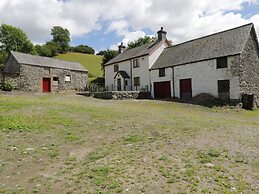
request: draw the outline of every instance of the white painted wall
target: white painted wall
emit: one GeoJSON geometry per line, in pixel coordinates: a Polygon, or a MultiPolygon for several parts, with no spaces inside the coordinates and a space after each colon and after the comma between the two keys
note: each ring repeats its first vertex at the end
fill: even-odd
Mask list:
{"type": "Polygon", "coordinates": [[[149,89],[150,85],[149,68],[149,56],[146,56],[138,58],[139,60],[139,67],[133,68],[132,69],[132,81],[134,86],[134,80],[133,82],[134,77],[140,77],[140,86],[136,88],[137,87],[133,86],[133,90],[137,90],[139,91],[143,90],[148,87],[149,89]]]}
{"type": "MultiPolygon", "coordinates": [[[[113,88],[117,88],[117,84],[115,80],[114,79],[115,76],[117,72],[114,72],[114,65],[116,65],[117,64],[113,64],[111,65],[105,66],[105,86],[110,92],[112,89],[112,85],[113,87],[113,88]]],[[[118,67],[119,65],[119,70],[124,71],[130,76],[130,61],[123,61],[125,62],[117,63],[118,67]]],[[[126,89],[130,90],[130,84],[131,84],[129,80],[128,83],[129,87],[126,89]]],[[[123,84],[123,79],[122,82],[123,84]]],[[[123,87],[122,88],[123,90],[123,87]]]]}
{"type": "MultiPolygon", "coordinates": [[[[217,81],[220,80],[230,79],[230,99],[239,99],[240,95],[239,76],[233,76],[230,70],[231,68],[232,57],[228,57],[228,68],[216,69],[216,60],[211,60],[205,61],[174,67],[174,72],[175,96],[179,98],[180,96],[179,80],[182,79],[192,78],[192,95],[195,96],[202,93],[206,93],[210,94],[215,97],[218,97],[218,88],[217,81]]],[[[166,68],[166,77],[159,77],[158,70],[151,70],[151,78],[152,86],[154,82],[167,81],[171,81],[171,94],[173,98],[172,72],[172,68],[166,68]]],[[[152,92],[152,96],[154,96],[154,90],[152,92]]],[[[153,86],[152,89],[153,90],[153,86]]]]}
{"type": "Polygon", "coordinates": [[[173,90],[172,75],[172,68],[170,67],[171,68],[166,68],[165,71],[165,76],[163,77],[159,77],[159,70],[157,69],[155,70],[151,70],[150,74],[151,80],[152,89],[151,92],[152,97],[154,97],[154,82],[159,82],[170,81],[171,89],[171,95],[173,98],[173,90]]]}
{"type": "Polygon", "coordinates": [[[150,55],[149,60],[149,68],[151,68],[151,67],[155,62],[166,47],[168,46],[166,42],[162,42],[164,43],[162,44],[150,55]]]}
{"type": "MultiPolygon", "coordinates": [[[[149,68],[151,67],[163,51],[166,46],[167,46],[165,42],[159,46],[150,56],[146,56],[135,58],[133,59],[138,59],[139,61],[140,66],[136,68],[132,68],[132,76],[130,80],[129,78],[127,90],[131,90],[131,84],[134,85],[134,80],[133,82],[134,77],[140,77],[140,86],[136,88],[135,86],[132,86],[132,90],[137,90],[139,91],[147,89],[150,90],[150,85],[151,85],[149,68]]],[[[117,85],[116,80],[114,83],[114,77],[116,73],[115,71],[114,73],[114,65],[116,64],[112,64],[105,67],[105,85],[108,90],[112,90],[112,85],[116,87],[117,89],[117,85]]],[[[131,75],[131,69],[130,71],[131,65],[131,60],[128,60],[123,62],[117,63],[119,67],[119,70],[125,71],[130,77],[131,75]]]]}

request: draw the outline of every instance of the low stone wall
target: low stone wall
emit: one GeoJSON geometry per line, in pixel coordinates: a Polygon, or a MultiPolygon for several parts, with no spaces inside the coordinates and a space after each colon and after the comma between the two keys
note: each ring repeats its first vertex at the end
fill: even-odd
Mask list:
{"type": "Polygon", "coordinates": [[[103,99],[113,99],[117,100],[132,99],[149,99],[151,98],[151,94],[148,92],[130,91],[108,91],[106,92],[97,92],[93,93],[93,97],[103,99]]]}

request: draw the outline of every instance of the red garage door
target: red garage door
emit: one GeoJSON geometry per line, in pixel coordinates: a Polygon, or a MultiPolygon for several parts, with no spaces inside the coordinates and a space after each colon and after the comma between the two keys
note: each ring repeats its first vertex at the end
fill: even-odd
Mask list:
{"type": "Polygon", "coordinates": [[[192,83],[191,79],[181,79],[180,82],[180,97],[181,99],[185,99],[192,98],[192,83]]]}
{"type": "Polygon", "coordinates": [[[154,82],[154,97],[157,98],[171,98],[171,92],[170,81],[165,81],[167,82],[154,82]]]}

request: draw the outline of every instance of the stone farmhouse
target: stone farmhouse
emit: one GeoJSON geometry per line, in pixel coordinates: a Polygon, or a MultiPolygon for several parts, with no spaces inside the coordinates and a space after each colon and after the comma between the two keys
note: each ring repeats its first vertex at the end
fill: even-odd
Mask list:
{"type": "Polygon", "coordinates": [[[157,98],[190,98],[203,93],[206,93],[220,99],[240,102],[243,94],[253,94],[256,99],[259,99],[259,48],[256,33],[253,24],[248,24],[243,26],[199,38],[171,46],[166,42],[166,34],[163,30],[158,32],[158,42],[131,49],[127,49],[115,58],[107,63],[105,67],[105,84],[109,90],[135,90],[139,91],[146,89],[151,92],[152,97],[157,98]]]}
{"type": "Polygon", "coordinates": [[[82,91],[86,90],[88,76],[88,72],[81,64],[77,63],[64,61],[56,59],[45,57],[35,56],[27,54],[12,51],[9,56],[5,65],[3,73],[3,81],[8,81],[13,85],[15,89],[23,91],[44,92],[56,92],[73,90],[82,91]]]}

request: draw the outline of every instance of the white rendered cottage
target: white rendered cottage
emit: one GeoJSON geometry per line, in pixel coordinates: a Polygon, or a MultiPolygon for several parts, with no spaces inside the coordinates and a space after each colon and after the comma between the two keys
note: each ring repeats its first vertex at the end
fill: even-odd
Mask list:
{"type": "Polygon", "coordinates": [[[116,57],[105,64],[105,86],[108,91],[151,91],[150,72],[149,70],[166,47],[170,46],[170,42],[166,38],[166,33],[162,28],[158,32],[158,36],[157,40],[153,43],[148,44],[131,49],[127,49],[122,45],[119,46],[119,50],[120,54],[116,57]]]}
{"type": "Polygon", "coordinates": [[[259,51],[258,42],[253,24],[249,24],[239,27],[203,37],[166,48],[151,68],[150,80],[153,87],[152,96],[156,98],[166,98],[170,97],[183,98],[190,98],[202,93],[206,93],[218,98],[229,101],[240,101],[243,94],[254,94],[255,98],[259,99],[259,51]]]}

